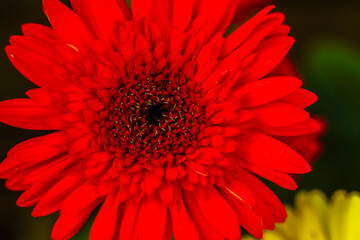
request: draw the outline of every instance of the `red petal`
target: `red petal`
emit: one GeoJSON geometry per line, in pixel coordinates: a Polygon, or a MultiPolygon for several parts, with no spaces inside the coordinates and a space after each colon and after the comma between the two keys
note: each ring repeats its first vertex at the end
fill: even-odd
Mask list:
{"type": "Polygon", "coordinates": [[[238,201],[249,206],[254,207],[255,205],[255,200],[253,195],[249,188],[246,185],[230,175],[226,175],[225,178],[225,187],[223,188],[222,189],[238,201]]]}
{"type": "Polygon", "coordinates": [[[54,74],[54,72],[63,71],[63,67],[48,59],[35,53],[25,49],[15,46],[6,46],[6,52],[10,60],[13,64],[18,70],[20,72],[33,83],[40,87],[51,88],[59,89],[59,85],[63,87],[69,83],[69,79],[65,79],[65,78],[54,74]]]}
{"type": "Polygon", "coordinates": [[[47,215],[56,211],[60,209],[65,199],[74,189],[80,185],[82,181],[83,181],[81,177],[68,175],[61,180],[57,183],[43,196],[39,202],[35,207],[32,213],[33,216],[35,217],[47,215]]]}
{"type": "MultiPolygon", "coordinates": [[[[216,240],[223,240],[225,239],[225,235],[223,233],[219,232],[215,226],[210,225],[208,220],[205,217],[200,209],[200,207],[193,194],[194,193],[184,190],[182,192],[183,194],[185,206],[192,219],[192,220],[196,226],[198,234],[199,234],[199,239],[216,240]]],[[[175,228],[174,230],[174,235],[175,233],[175,228]]],[[[210,210],[213,211],[213,209],[210,210]]]]}
{"type": "Polygon", "coordinates": [[[262,239],[263,235],[263,229],[261,216],[257,210],[239,202],[234,199],[226,194],[223,195],[227,202],[229,203],[237,217],[239,224],[247,230],[250,234],[259,239],[262,239]]]}
{"type": "Polygon", "coordinates": [[[91,40],[95,39],[92,33],[82,20],[72,11],[68,8],[62,3],[57,0],[43,0],[44,10],[47,15],[52,26],[55,31],[60,39],[62,39],[65,43],[74,44],[78,46],[82,44],[88,44],[91,40]]]}
{"type": "Polygon", "coordinates": [[[311,118],[309,118],[301,122],[290,125],[278,127],[272,127],[261,125],[256,126],[256,129],[268,135],[277,136],[295,136],[304,135],[316,132],[320,130],[320,126],[316,121],[311,118]]]}
{"type": "Polygon", "coordinates": [[[286,36],[281,36],[277,37],[273,37],[262,41],[257,47],[254,51],[256,55],[254,59],[246,68],[243,73],[242,81],[247,82],[259,79],[265,76],[279,64],[286,55],[295,41],[293,38],[286,36]]]}
{"type": "Polygon", "coordinates": [[[50,181],[55,178],[60,177],[62,178],[68,170],[70,168],[75,164],[77,164],[78,159],[73,157],[69,157],[67,154],[66,156],[52,159],[47,163],[43,163],[38,166],[35,168],[30,170],[24,179],[23,182],[27,184],[33,184],[37,182],[46,182],[50,181]]]}
{"type": "Polygon", "coordinates": [[[195,240],[199,240],[199,235],[195,226],[192,219],[190,217],[188,213],[188,211],[185,207],[182,198],[181,193],[178,191],[176,196],[177,200],[172,204],[169,207],[171,215],[174,235],[175,240],[189,240],[187,239],[195,240]]]}
{"type": "Polygon", "coordinates": [[[316,102],[318,98],[317,97],[315,94],[307,90],[303,89],[299,88],[301,89],[298,89],[292,93],[278,100],[300,107],[300,108],[304,108],[307,107],[316,102]]]}
{"type": "MultiPolygon", "coordinates": [[[[104,40],[113,45],[116,41],[116,29],[121,23],[125,23],[130,17],[128,8],[126,4],[127,3],[120,5],[124,8],[121,9],[116,0],[71,0],[71,4],[76,13],[80,16],[85,23],[96,33],[99,38],[104,40]]],[[[122,0],[118,2],[126,2],[122,0]]]]}
{"type": "Polygon", "coordinates": [[[288,174],[276,171],[269,168],[264,168],[260,166],[262,165],[254,163],[256,164],[247,164],[247,168],[251,171],[260,176],[274,183],[283,188],[290,190],[295,190],[297,189],[297,185],[296,183],[288,174]]]}
{"type": "Polygon", "coordinates": [[[258,13],[252,18],[246,22],[242,25],[240,27],[227,37],[222,47],[220,59],[228,55],[241,44],[258,25],[263,21],[269,19],[269,17],[265,18],[265,16],[275,7],[273,6],[269,6],[258,13]]]}
{"type": "MultiPolygon", "coordinates": [[[[172,224],[171,219],[168,215],[166,224],[166,228],[163,238],[163,240],[171,240],[173,239],[173,235],[172,224]]],[[[169,211],[168,212],[169,214],[169,211]]]]}
{"type": "Polygon", "coordinates": [[[282,14],[272,14],[265,17],[263,22],[257,26],[249,35],[250,36],[244,35],[239,39],[244,40],[244,42],[239,42],[239,46],[227,55],[224,56],[220,54],[218,59],[222,59],[221,64],[224,65],[225,63],[228,64],[231,62],[237,61],[238,62],[243,61],[245,67],[247,63],[245,59],[250,56],[251,52],[258,52],[259,47],[266,41],[265,39],[270,37],[271,31],[278,28],[282,23],[284,18],[282,14]]]}
{"type": "Polygon", "coordinates": [[[100,239],[105,240],[111,240],[113,239],[116,228],[119,223],[117,218],[118,218],[120,204],[119,199],[117,196],[117,190],[107,196],[105,200],[96,217],[91,229],[90,234],[89,240],[96,240],[100,239]]]}
{"type": "Polygon", "coordinates": [[[292,149],[286,145],[281,142],[261,133],[254,132],[250,132],[242,135],[236,138],[236,141],[238,145],[238,151],[234,152],[238,157],[246,162],[259,164],[264,167],[283,172],[288,173],[308,173],[311,169],[307,161],[292,149]]]}
{"type": "Polygon", "coordinates": [[[167,218],[167,208],[165,204],[160,200],[156,194],[146,195],[142,201],[140,206],[135,228],[134,227],[133,239],[143,240],[154,239],[162,239],[165,233],[166,222],[167,218]]]}
{"type": "Polygon", "coordinates": [[[25,184],[22,183],[23,179],[22,175],[21,177],[18,177],[7,179],[5,183],[6,188],[7,188],[13,191],[23,191],[31,187],[31,185],[25,184]]]}
{"type": "Polygon", "coordinates": [[[173,201],[174,197],[174,186],[170,182],[165,179],[162,179],[162,181],[158,189],[158,191],[159,195],[163,202],[167,203],[165,204],[169,204],[173,201]]]}
{"type": "Polygon", "coordinates": [[[132,237],[138,215],[140,203],[133,199],[128,199],[125,204],[123,218],[121,223],[119,235],[119,239],[124,240],[130,240],[134,239],[132,237]]]}
{"type": "Polygon", "coordinates": [[[204,46],[202,48],[196,57],[195,62],[196,60],[196,64],[197,70],[194,79],[194,81],[198,83],[202,83],[202,87],[205,91],[216,85],[218,80],[217,78],[206,78],[210,74],[212,73],[214,67],[217,63],[217,56],[220,50],[223,40],[222,34],[218,33],[204,46]]]}
{"type": "Polygon", "coordinates": [[[69,239],[79,231],[85,223],[93,211],[98,205],[101,202],[97,201],[96,201],[87,206],[80,211],[78,212],[64,213],[60,213],[60,215],[54,226],[51,236],[51,239],[56,240],[62,240],[69,239]]]}
{"type": "Polygon", "coordinates": [[[28,36],[39,39],[40,40],[54,40],[56,39],[56,35],[53,29],[47,26],[42,25],[38,24],[31,23],[27,23],[22,26],[22,30],[25,36],[28,36]]]}
{"type": "Polygon", "coordinates": [[[194,6],[195,4],[193,16],[194,19],[198,18],[201,23],[209,23],[213,26],[211,30],[209,28],[209,34],[213,34],[220,31],[224,32],[228,27],[232,19],[236,9],[237,1],[229,0],[225,0],[220,2],[216,0],[199,0],[194,2],[194,6]]]}
{"type": "Polygon", "coordinates": [[[188,160],[183,163],[193,171],[198,174],[204,176],[208,176],[208,172],[206,168],[202,165],[193,161],[188,160]]]}
{"type": "Polygon", "coordinates": [[[61,213],[71,213],[79,211],[96,202],[100,203],[103,198],[103,197],[99,196],[99,194],[95,186],[88,183],[85,183],[73,190],[72,193],[67,196],[61,208],[61,213]]]}
{"type": "Polygon", "coordinates": [[[214,228],[218,231],[228,239],[231,240],[236,239],[240,239],[240,229],[237,222],[237,218],[231,208],[228,204],[216,190],[212,188],[209,188],[207,197],[204,199],[197,198],[196,200],[198,203],[199,208],[205,218],[210,224],[214,228]]]}
{"type": "Polygon", "coordinates": [[[55,109],[41,106],[37,103],[30,99],[14,99],[0,102],[0,121],[6,124],[16,127],[35,130],[55,130],[54,128],[47,125],[47,119],[60,113],[55,109]]]}
{"type": "Polygon", "coordinates": [[[51,39],[43,40],[32,37],[26,36],[12,36],[10,39],[10,43],[12,46],[16,46],[25,49],[29,50],[46,58],[55,62],[59,61],[59,57],[54,48],[54,44],[56,44],[55,40],[51,39]]]}
{"type": "Polygon", "coordinates": [[[21,195],[17,201],[17,205],[21,207],[29,207],[35,205],[41,198],[52,186],[53,182],[50,181],[50,182],[43,183],[45,182],[40,182],[35,184],[21,195]]]}
{"type": "Polygon", "coordinates": [[[170,13],[170,5],[169,1],[163,0],[132,0],[131,2],[131,6],[133,14],[135,20],[150,19],[154,20],[155,19],[165,20],[166,18],[168,21],[171,16],[170,13]]]}
{"type": "Polygon", "coordinates": [[[159,187],[159,186],[161,182],[162,178],[158,176],[152,172],[146,171],[141,181],[140,186],[142,190],[146,193],[150,193],[159,187]]]}
{"type": "Polygon", "coordinates": [[[261,215],[264,224],[264,228],[268,229],[269,227],[274,226],[274,222],[281,222],[285,220],[286,216],[286,212],[285,208],[281,202],[271,190],[262,182],[246,170],[242,169],[237,169],[238,177],[240,181],[244,182],[244,184],[248,185],[257,200],[257,206],[261,215]]]}
{"type": "Polygon", "coordinates": [[[260,124],[271,127],[278,127],[283,126],[290,125],[301,122],[309,118],[309,113],[295,106],[285,103],[277,102],[274,102],[256,107],[248,109],[253,112],[255,117],[255,121],[260,124]]]}
{"type": "Polygon", "coordinates": [[[69,153],[72,154],[81,153],[89,149],[93,148],[92,142],[97,140],[96,137],[97,136],[93,133],[89,133],[80,137],[74,142],[72,146],[69,150],[69,153]]]}
{"type": "Polygon", "coordinates": [[[260,105],[266,103],[271,102],[293,92],[302,85],[302,81],[300,79],[292,77],[274,77],[251,82],[243,86],[233,94],[240,99],[240,103],[242,107],[250,107],[260,105]]]}
{"type": "Polygon", "coordinates": [[[271,2],[274,2],[271,0],[254,0],[250,1],[237,1],[239,2],[236,13],[234,17],[233,22],[242,22],[248,15],[252,13],[252,11],[268,6],[271,2]]]}
{"type": "Polygon", "coordinates": [[[47,135],[30,139],[23,142],[13,147],[7,154],[9,158],[20,159],[24,162],[31,162],[35,164],[51,158],[56,156],[64,151],[61,147],[61,145],[65,145],[68,140],[69,142],[69,137],[62,132],[56,132],[47,135]]]}
{"type": "Polygon", "coordinates": [[[174,27],[180,30],[185,30],[188,26],[190,24],[192,13],[193,4],[193,0],[174,0],[173,18],[172,23],[174,27]]]}

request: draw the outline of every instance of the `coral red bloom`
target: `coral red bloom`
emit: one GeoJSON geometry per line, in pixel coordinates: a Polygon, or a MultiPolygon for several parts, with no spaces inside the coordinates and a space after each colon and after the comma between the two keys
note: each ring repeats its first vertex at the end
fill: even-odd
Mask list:
{"type": "Polygon", "coordinates": [[[273,7],[267,7],[224,40],[223,34],[230,22],[236,8],[235,1],[195,0],[133,0],[131,11],[123,0],[71,0],[75,13],[57,0],[44,0],[44,9],[53,28],[32,24],[23,25],[24,36],[13,36],[6,50],[10,59],[20,72],[39,87],[26,93],[29,98],[10,100],[0,103],[0,120],[7,124],[25,129],[54,130],[51,134],[26,141],[14,147],[0,167],[0,177],[5,178],[7,187],[14,190],[26,190],[17,201],[20,206],[34,206],[33,216],[42,216],[58,211],[60,215],[52,232],[52,239],[68,239],[78,231],[98,205],[102,204],[91,230],[90,239],[171,239],[173,234],[176,240],[191,239],[215,240],[219,239],[240,240],[240,225],[256,237],[261,238],[263,229],[274,229],[274,223],[283,221],[287,215],[279,199],[255,176],[261,176],[287,189],[296,189],[296,184],[289,175],[309,172],[310,168],[306,161],[290,147],[275,138],[283,136],[298,136],[317,131],[318,125],[303,109],[317,100],[314,94],[301,88],[302,81],[295,77],[265,77],[282,60],[294,42],[293,38],[287,36],[289,28],[283,24],[283,14],[269,12],[273,7]]]}

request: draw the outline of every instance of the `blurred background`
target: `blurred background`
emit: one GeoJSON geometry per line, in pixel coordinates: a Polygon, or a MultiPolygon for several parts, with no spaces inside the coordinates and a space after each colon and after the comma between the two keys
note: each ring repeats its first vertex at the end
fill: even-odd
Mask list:
{"type": "MultiPolygon", "coordinates": [[[[323,117],[326,121],[327,129],[323,139],[324,150],[313,166],[313,171],[299,179],[299,189],[320,189],[329,195],[337,189],[354,190],[360,190],[360,30],[360,1],[356,0],[333,1],[329,0],[305,0],[299,1],[279,0],[274,2],[277,7],[276,11],[284,12],[286,16],[286,24],[291,26],[291,36],[295,37],[296,42],[289,55],[294,61],[305,83],[306,88],[316,93],[319,97],[319,101],[309,109],[312,114],[323,117]]],[[[1,3],[0,10],[0,101],[13,98],[24,97],[24,93],[35,86],[28,81],[11,65],[2,49],[6,46],[11,35],[21,34],[20,28],[22,24],[31,22],[49,25],[41,9],[41,0],[9,0],[1,3]]],[[[4,180],[0,180],[0,239],[7,240],[44,240],[49,239],[51,228],[56,218],[56,214],[47,217],[37,218],[30,217],[31,208],[20,208],[16,206],[16,201],[20,193],[7,190],[4,186],[4,180]]],[[[16,129],[0,123],[0,162],[4,159],[8,150],[17,143],[33,137],[43,135],[45,132],[16,129]]],[[[292,202],[294,193],[277,187],[271,186],[283,201],[288,203],[292,202]]],[[[89,223],[73,239],[87,239],[90,227],[89,223]]]]}

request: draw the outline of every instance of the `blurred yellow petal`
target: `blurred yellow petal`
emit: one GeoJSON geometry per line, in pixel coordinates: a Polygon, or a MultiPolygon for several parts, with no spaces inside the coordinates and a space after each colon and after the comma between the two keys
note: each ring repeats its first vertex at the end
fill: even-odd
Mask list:
{"type": "Polygon", "coordinates": [[[351,193],[347,201],[347,210],[344,214],[343,221],[344,219],[343,231],[343,235],[344,239],[349,240],[356,240],[360,239],[360,194],[353,192],[355,193],[351,193]]]}
{"type": "Polygon", "coordinates": [[[274,231],[266,231],[264,234],[264,238],[262,239],[271,240],[285,240],[288,238],[286,238],[279,233],[274,231]]]}
{"type": "Polygon", "coordinates": [[[296,208],[298,212],[297,217],[298,222],[297,227],[299,230],[297,236],[299,239],[306,240],[327,240],[326,234],[324,231],[326,210],[326,206],[327,200],[325,195],[319,191],[315,190],[311,192],[301,192],[296,196],[295,203],[296,208]]]}
{"type": "Polygon", "coordinates": [[[346,204],[346,192],[342,190],[338,190],[340,191],[335,192],[332,197],[331,202],[329,205],[328,223],[328,227],[330,238],[330,240],[333,240],[342,239],[343,235],[342,231],[344,222],[343,223],[343,218],[344,210],[345,212],[347,207],[346,204]]]}
{"type": "MultiPolygon", "coordinates": [[[[303,191],[296,194],[294,207],[286,206],[288,217],[285,222],[281,224],[277,224],[274,231],[265,231],[263,239],[266,240],[360,240],[360,193],[354,192],[348,194],[342,190],[335,192],[329,202],[325,194],[318,190],[311,191],[303,191]]],[[[244,236],[242,240],[255,240],[249,236],[244,236]]]]}

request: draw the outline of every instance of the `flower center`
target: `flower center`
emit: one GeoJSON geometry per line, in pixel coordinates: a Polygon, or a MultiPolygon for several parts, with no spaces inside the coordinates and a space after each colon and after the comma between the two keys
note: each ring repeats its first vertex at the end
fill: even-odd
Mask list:
{"type": "Polygon", "coordinates": [[[140,72],[132,76],[128,76],[122,80],[122,85],[111,93],[111,100],[105,112],[101,113],[99,141],[103,145],[105,150],[113,152],[120,161],[122,166],[130,166],[136,163],[142,164],[149,161],[155,165],[162,165],[166,162],[180,160],[184,154],[194,152],[200,143],[197,140],[197,135],[201,130],[205,128],[204,117],[204,106],[200,106],[198,99],[201,99],[200,87],[197,87],[195,83],[180,73],[174,74],[167,70],[163,70],[159,73],[144,68],[140,68],[140,72]]]}
{"type": "Polygon", "coordinates": [[[163,103],[158,103],[158,104],[151,106],[150,107],[148,110],[145,118],[148,123],[151,124],[155,124],[160,122],[162,117],[163,117],[163,113],[165,109],[166,104],[165,106],[163,103]]]}

